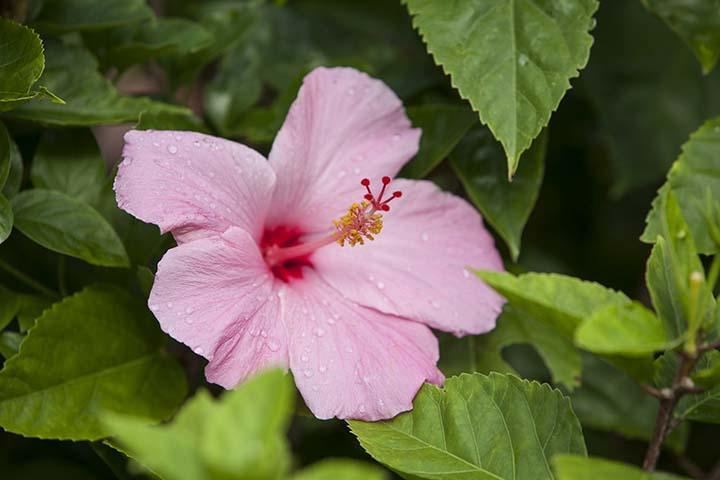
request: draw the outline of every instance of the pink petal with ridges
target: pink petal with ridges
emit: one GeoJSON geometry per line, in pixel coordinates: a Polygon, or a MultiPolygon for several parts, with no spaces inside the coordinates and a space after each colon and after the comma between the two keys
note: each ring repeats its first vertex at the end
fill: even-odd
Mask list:
{"type": "Polygon", "coordinates": [[[265,159],[255,151],[238,143],[193,132],[155,131],[130,131],[125,135],[124,160],[120,164],[114,186],[119,207],[146,222],[157,224],[163,232],[171,231],[179,243],[220,234],[231,226],[241,227],[259,241],[275,183],[275,175],[265,159]]]}
{"type": "Polygon", "coordinates": [[[443,192],[430,182],[398,179],[389,186],[403,192],[403,197],[393,202],[391,211],[384,215],[384,228],[375,240],[362,246],[346,247],[329,246],[314,253],[312,260],[319,274],[348,299],[361,305],[424,323],[434,328],[461,335],[483,333],[492,329],[504,302],[502,298],[465,267],[502,271],[503,265],[492,238],[483,225],[482,218],[475,209],[459,197],[443,192]]]}
{"type": "Polygon", "coordinates": [[[364,189],[358,184],[363,177],[378,181],[384,175],[393,176],[418,150],[420,130],[412,128],[399,99],[384,83],[352,68],[317,68],[305,77],[304,82],[273,145],[269,158],[277,177],[277,186],[269,215],[269,224],[274,225],[286,224],[299,227],[306,232],[324,231],[332,227],[332,221],[345,211],[351,203],[361,200],[364,189]]]}

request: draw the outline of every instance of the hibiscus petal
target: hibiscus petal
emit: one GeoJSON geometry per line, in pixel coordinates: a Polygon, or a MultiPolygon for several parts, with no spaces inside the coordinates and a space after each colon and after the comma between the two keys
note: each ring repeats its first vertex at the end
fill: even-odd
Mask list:
{"type": "MultiPolygon", "coordinates": [[[[216,346],[225,342],[241,326],[255,321],[257,311],[262,310],[272,290],[274,280],[263,260],[256,244],[248,233],[236,227],[231,227],[221,236],[195,240],[181,245],[168,251],[159,264],[149,301],[150,308],[158,319],[163,330],[179,341],[188,345],[198,354],[212,360],[216,346]]],[[[260,352],[259,354],[283,358],[287,355],[283,345],[273,352],[260,352]]]]}
{"type": "Polygon", "coordinates": [[[320,275],[351,301],[391,314],[422,322],[434,328],[452,332],[458,335],[483,333],[492,329],[505,301],[465,267],[500,271],[504,268],[492,238],[485,228],[478,212],[462,199],[441,191],[432,182],[400,179],[392,183],[390,187],[403,191],[403,197],[394,201],[392,210],[384,215],[384,228],[375,240],[362,246],[350,247],[329,246],[315,251],[312,261],[320,275]]]}
{"type": "Polygon", "coordinates": [[[418,151],[420,129],[412,129],[399,98],[383,83],[351,68],[317,68],[305,77],[304,82],[273,145],[269,158],[277,177],[278,184],[269,215],[269,224],[297,226],[306,232],[324,231],[332,227],[332,222],[354,202],[360,200],[365,192],[358,182],[364,177],[377,181],[383,176],[393,176],[418,151]]]}
{"type": "Polygon", "coordinates": [[[238,143],[193,132],[155,131],[130,131],[125,135],[124,160],[119,167],[114,186],[119,207],[145,222],[157,224],[163,232],[171,231],[179,243],[220,234],[231,226],[240,227],[250,233],[255,240],[259,240],[275,183],[275,176],[267,161],[257,152],[238,143]]]}
{"type": "Polygon", "coordinates": [[[425,380],[442,384],[443,375],[435,366],[439,356],[437,340],[426,326],[355,305],[345,299],[326,284],[313,271],[307,271],[305,278],[285,288],[283,303],[283,314],[290,333],[289,360],[296,384],[311,411],[319,418],[351,418],[371,421],[389,418],[411,409],[414,396],[425,380]]]}

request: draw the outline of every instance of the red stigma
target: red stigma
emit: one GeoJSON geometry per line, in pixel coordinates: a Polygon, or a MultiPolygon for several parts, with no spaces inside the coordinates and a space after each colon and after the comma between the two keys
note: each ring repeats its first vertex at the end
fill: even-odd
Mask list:
{"type": "Polygon", "coordinates": [[[372,206],[375,210],[389,211],[391,207],[387,204],[395,198],[399,198],[403,195],[401,191],[394,191],[390,197],[384,200],[383,199],[387,185],[391,183],[392,179],[388,176],[383,176],[381,180],[382,186],[380,193],[377,197],[373,194],[370,188],[370,180],[366,178],[362,179],[360,183],[366,188],[367,192],[364,197],[367,201],[371,202],[372,206]]]}

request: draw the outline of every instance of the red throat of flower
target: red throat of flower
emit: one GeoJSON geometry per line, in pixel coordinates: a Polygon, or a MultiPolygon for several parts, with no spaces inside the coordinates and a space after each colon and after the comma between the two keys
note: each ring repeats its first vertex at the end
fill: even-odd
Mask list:
{"type": "Polygon", "coordinates": [[[370,189],[370,179],[363,178],[360,183],[367,191],[361,203],[353,203],[345,214],[337,220],[333,221],[334,231],[328,235],[312,242],[302,243],[303,232],[296,228],[281,226],[265,230],[260,246],[266,263],[276,277],[285,282],[289,282],[292,278],[302,278],[303,267],[312,267],[311,254],[318,249],[336,243],[341,246],[348,244],[352,247],[364,244],[366,240],[373,241],[383,228],[383,212],[389,212],[391,201],[402,196],[402,191],[395,191],[385,199],[386,188],[392,182],[389,176],[383,176],[381,192],[376,197],[370,189]]]}

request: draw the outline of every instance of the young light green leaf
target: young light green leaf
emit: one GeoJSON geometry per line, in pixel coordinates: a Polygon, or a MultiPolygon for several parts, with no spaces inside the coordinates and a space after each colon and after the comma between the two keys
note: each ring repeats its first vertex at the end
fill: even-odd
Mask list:
{"type": "Polygon", "coordinates": [[[0,193],[0,245],[9,237],[12,230],[14,220],[14,216],[12,208],[10,202],[0,193]]]}
{"type": "Polygon", "coordinates": [[[24,335],[20,333],[12,331],[7,331],[0,333],[0,354],[3,358],[8,359],[16,354],[19,350],[20,345],[24,338],[24,335]]]}
{"type": "Polygon", "coordinates": [[[291,477],[291,480],[382,480],[389,478],[385,472],[376,466],[357,461],[340,459],[329,459],[313,464],[291,477]]]}
{"type": "Polygon", "coordinates": [[[57,191],[92,205],[96,203],[101,190],[105,182],[105,165],[94,137],[89,129],[64,129],[62,130],[46,130],[39,143],[31,166],[30,175],[33,185],[37,188],[57,191]]]}
{"type": "Polygon", "coordinates": [[[672,191],[679,205],[682,215],[686,221],[699,253],[711,255],[720,252],[720,117],[708,121],[690,136],[689,140],[683,145],[682,152],[670,170],[665,184],[658,193],[646,221],[647,225],[640,240],[653,244],[658,236],[662,234],[662,198],[668,191],[672,191]]]}
{"type": "Polygon", "coordinates": [[[715,302],[709,289],[703,279],[704,270],[695,248],[692,235],[683,217],[673,192],[663,189],[655,205],[658,210],[658,237],[647,263],[646,280],[653,304],[658,315],[664,322],[670,338],[676,338],[684,335],[694,342],[695,332],[704,325],[712,323],[714,314],[715,302]],[[698,282],[697,291],[693,294],[692,282],[698,282]]]}
{"type": "MultiPolygon", "coordinates": [[[[658,402],[644,391],[634,379],[605,360],[595,355],[585,353],[582,358],[583,369],[581,386],[572,392],[571,398],[574,410],[582,425],[587,428],[616,433],[628,438],[649,441],[653,435],[658,408],[658,402]]],[[[685,425],[679,425],[666,440],[666,445],[675,452],[683,452],[687,441],[687,429],[685,425]]]]}
{"type": "Polygon", "coordinates": [[[99,124],[112,124],[137,121],[140,113],[144,111],[160,111],[185,115],[191,113],[187,108],[155,101],[142,97],[128,97],[119,95],[117,91],[98,71],[97,61],[85,48],[78,46],[64,45],[57,42],[46,42],[47,62],[46,68],[40,80],[64,99],[66,104],[61,105],[48,102],[31,102],[7,113],[8,116],[54,125],[69,126],[91,126],[99,124]],[[74,67],[69,70],[68,65],[74,67]]]}
{"type": "Polygon", "coordinates": [[[466,136],[450,155],[451,164],[471,200],[482,213],[485,220],[493,226],[508,246],[513,260],[517,260],[520,250],[522,232],[536,202],[542,182],[547,141],[547,134],[541,133],[528,150],[522,154],[521,163],[512,181],[508,180],[501,147],[492,137],[486,128],[475,128],[466,136]]]}
{"type": "Polygon", "coordinates": [[[592,458],[574,455],[559,455],[553,458],[553,465],[554,469],[557,473],[557,480],[597,480],[601,479],[624,480],[689,480],[684,477],[658,472],[648,472],[634,466],[599,458],[592,458]]]}
{"type": "Polygon", "coordinates": [[[511,365],[506,362],[502,355],[503,349],[511,345],[524,344],[532,345],[544,362],[552,376],[553,382],[564,384],[567,389],[571,390],[578,384],[581,372],[580,354],[570,339],[560,333],[548,323],[539,321],[528,313],[507,304],[498,320],[496,328],[484,335],[459,338],[448,336],[449,340],[441,341],[441,368],[447,375],[464,372],[475,372],[487,374],[491,372],[510,373],[517,374],[511,365]]]}
{"type": "Polygon", "coordinates": [[[392,420],[370,423],[355,421],[349,422],[352,431],[369,454],[375,459],[408,478],[419,479],[491,479],[534,480],[554,478],[549,466],[550,457],[559,453],[574,453],[584,455],[586,451],[580,425],[572,410],[568,399],[548,386],[510,376],[495,374],[489,376],[465,374],[447,379],[444,389],[428,384],[423,386],[413,402],[413,410],[399,415],[392,420]]]}
{"type": "Polygon", "coordinates": [[[537,318],[554,326],[558,331],[572,339],[576,328],[581,322],[600,309],[612,305],[623,305],[631,302],[623,293],[602,286],[596,283],[584,281],[576,278],[558,274],[530,273],[517,276],[504,272],[476,271],[478,276],[507,299],[511,304],[521,308],[537,318]]]}
{"type": "Polygon", "coordinates": [[[446,104],[431,104],[408,108],[407,113],[414,127],[422,129],[422,135],[418,154],[404,167],[399,175],[406,178],[424,178],[444,159],[461,139],[473,124],[477,122],[477,117],[468,107],[446,104]]]}
{"type": "Polygon", "coordinates": [[[290,462],[285,433],[292,410],[294,391],[288,376],[278,370],[272,370],[251,379],[235,390],[225,392],[219,400],[214,400],[204,389],[188,402],[172,422],[159,426],[151,426],[139,419],[123,415],[107,415],[104,422],[124,452],[167,480],[211,480],[219,478],[284,478],[290,462]]]}
{"type": "Polygon", "coordinates": [[[146,421],[157,421],[168,417],[183,399],[186,389],[186,382],[180,366],[162,351],[164,336],[143,302],[116,288],[106,287],[91,287],[54,305],[40,317],[23,342],[18,353],[6,362],[0,374],[0,425],[7,431],[35,437],[80,440],[91,440],[107,436],[111,431],[99,421],[100,412],[108,410],[142,417],[146,421]]]}
{"type": "Polygon", "coordinates": [[[702,1],[664,0],[642,0],[644,5],[651,11],[657,15],[690,47],[702,66],[703,73],[708,74],[714,67],[720,54],[720,10],[715,2],[702,1]]]}
{"type": "Polygon", "coordinates": [[[610,305],[599,310],[582,322],[575,333],[575,341],[578,346],[586,350],[600,354],[610,354],[628,356],[643,356],[674,347],[681,342],[682,338],[673,338],[669,336],[663,321],[649,310],[637,302],[633,302],[622,305],[610,305]]]}
{"type": "Polygon", "coordinates": [[[22,192],[12,199],[12,206],[15,216],[15,227],[28,237],[48,249],[79,258],[95,265],[114,267],[125,267],[130,264],[124,246],[113,229],[103,217],[89,205],[59,192],[39,189],[31,189],[22,192]]]}
{"type": "Polygon", "coordinates": [[[88,31],[106,29],[143,21],[152,16],[152,11],[145,0],[106,0],[99,2],[92,0],[67,0],[59,1],[44,1],[39,14],[34,20],[33,26],[43,32],[54,34],[62,34],[77,31],[88,31]]]}
{"type": "Polygon", "coordinates": [[[509,177],[514,174],[523,151],[530,147],[532,141],[548,123],[551,113],[556,109],[565,92],[570,86],[569,80],[577,75],[588,60],[592,38],[588,33],[595,23],[592,17],[599,3],[595,0],[560,1],[516,0],[495,0],[484,2],[437,2],[430,0],[404,0],[413,18],[413,23],[426,43],[429,51],[443,68],[462,97],[467,99],[503,146],[507,157],[509,177]]]}

